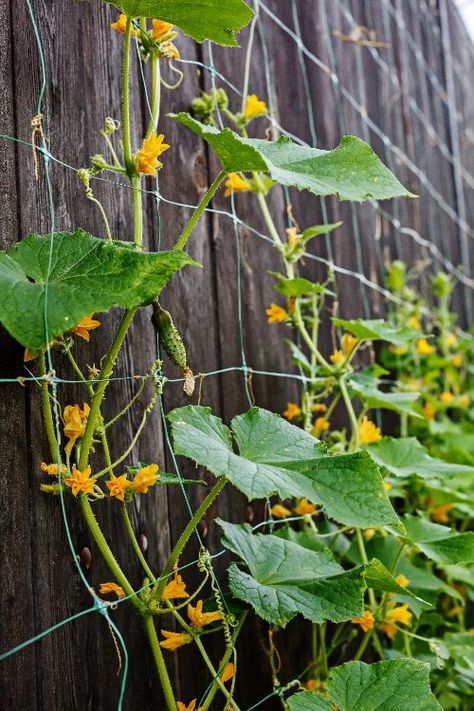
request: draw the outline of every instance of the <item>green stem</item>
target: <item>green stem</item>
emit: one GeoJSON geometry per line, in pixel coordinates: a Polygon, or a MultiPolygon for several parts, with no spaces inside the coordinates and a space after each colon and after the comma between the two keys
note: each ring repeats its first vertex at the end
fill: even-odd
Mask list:
{"type": "Polygon", "coordinates": [[[326,628],[325,623],[321,624],[319,629],[320,631],[320,651],[322,670],[325,677],[327,677],[328,673],[328,663],[326,649],[326,628]]]}
{"type": "Polygon", "coordinates": [[[373,635],[374,630],[372,629],[367,631],[364,635],[360,645],[356,653],[353,658],[354,662],[360,660],[369,642],[373,635]]]}
{"type": "MultiPolygon", "coordinates": [[[[244,611],[241,616],[232,636],[232,644],[227,647],[220,665],[219,672],[221,673],[225,666],[229,661],[231,656],[232,656],[236,640],[241,630],[248,613],[247,611],[244,611]]],[[[207,711],[212,702],[219,687],[215,679],[202,705],[203,711],[207,711]]]]}
{"type": "Polygon", "coordinates": [[[348,391],[346,383],[342,376],[339,380],[339,386],[351,424],[352,433],[351,442],[351,450],[355,450],[359,448],[359,431],[358,422],[348,391]]]}
{"type": "Polygon", "coordinates": [[[166,705],[168,711],[176,711],[177,705],[170,679],[159,643],[152,615],[144,617],[144,624],[148,639],[160,680],[165,699],[166,705]]]}
{"type": "Polygon", "coordinates": [[[330,369],[330,366],[324,358],[311,338],[305,326],[298,301],[296,299],[293,314],[293,320],[296,327],[311,352],[319,363],[325,368],[330,369]]]}
{"type": "Polygon", "coordinates": [[[206,192],[201,201],[195,210],[194,213],[177,240],[174,248],[180,250],[184,249],[187,241],[193,230],[207,206],[217,191],[227,174],[225,171],[221,171],[206,192]]]}
{"type": "Polygon", "coordinates": [[[87,464],[95,430],[100,413],[101,404],[108,384],[108,380],[112,373],[120,349],[129,327],[133,319],[136,309],[132,309],[125,312],[110,349],[101,372],[100,380],[91,403],[91,407],[81,445],[81,454],[79,464],[79,469],[83,470],[87,464]]]}
{"type": "Polygon", "coordinates": [[[46,374],[46,360],[43,350],[40,354],[40,373],[43,378],[41,381],[41,387],[42,405],[46,431],[48,441],[51,455],[51,461],[54,463],[59,464],[58,459],[59,446],[57,441],[48,388],[48,383],[45,378],[46,374]]]}
{"type": "MultiPolygon", "coordinates": [[[[361,557],[362,561],[366,566],[369,562],[368,557],[366,551],[362,533],[360,529],[356,529],[356,534],[359,550],[361,557]]],[[[376,609],[376,604],[375,595],[373,589],[369,587],[368,592],[369,598],[373,614],[376,609]]]]}
{"type": "Polygon", "coordinates": [[[134,606],[141,615],[144,612],[145,608],[135,593],[132,587],[112,552],[101,530],[86,494],[82,494],[79,499],[81,508],[86,521],[92,536],[110,570],[134,606]]]}
{"type": "MultiPolygon", "coordinates": [[[[283,247],[283,243],[280,237],[267,204],[267,202],[263,193],[259,192],[257,194],[257,198],[265,223],[276,246],[281,249],[283,247]]],[[[257,173],[253,173],[255,180],[259,177],[257,173]]]]}
{"type": "Polygon", "coordinates": [[[112,242],[113,240],[111,232],[110,227],[106,213],[102,205],[99,200],[92,195],[87,195],[88,199],[92,202],[98,207],[102,217],[105,226],[108,242],[112,242]]]}
{"type": "Polygon", "coordinates": [[[161,95],[161,83],[160,58],[156,50],[152,50],[150,58],[151,72],[151,114],[146,136],[148,139],[154,131],[156,132],[159,120],[161,95]]]}
{"type": "Polygon", "coordinates": [[[129,88],[130,66],[130,47],[132,19],[127,16],[123,52],[122,89],[122,119],[123,141],[123,146],[125,166],[130,176],[134,173],[134,167],[132,158],[130,125],[130,97],[129,88]]]}
{"type": "Polygon", "coordinates": [[[254,38],[256,23],[258,19],[258,13],[255,14],[250,25],[249,36],[246,52],[244,76],[242,95],[242,105],[241,112],[244,113],[249,89],[249,84],[251,60],[252,50],[254,38]]]}
{"type": "Polygon", "coordinates": [[[134,234],[133,239],[134,243],[140,247],[142,247],[143,241],[143,221],[142,204],[141,181],[141,176],[136,172],[131,178],[133,210],[134,234]]]}
{"type": "Polygon", "coordinates": [[[147,562],[144,557],[134,532],[127,509],[126,505],[124,502],[122,505],[122,512],[126,528],[133,547],[136,554],[146,574],[152,583],[156,583],[156,579],[147,562]]]}
{"type": "Polygon", "coordinates": [[[162,592],[168,581],[168,578],[193,532],[203,516],[224,487],[227,482],[226,477],[220,477],[207,495],[201,504],[195,512],[180,536],[170,555],[167,563],[160,576],[159,581],[154,597],[161,599],[162,592]]]}

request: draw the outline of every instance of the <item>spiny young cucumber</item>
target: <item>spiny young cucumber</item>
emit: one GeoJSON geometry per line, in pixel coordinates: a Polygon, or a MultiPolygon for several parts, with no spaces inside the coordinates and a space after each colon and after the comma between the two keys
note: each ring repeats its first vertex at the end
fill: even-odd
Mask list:
{"type": "Polygon", "coordinates": [[[170,358],[173,363],[183,371],[187,366],[187,358],[185,346],[179,332],[174,323],[170,313],[161,307],[156,300],[153,304],[153,311],[152,322],[160,338],[160,342],[163,348],[170,358]]]}

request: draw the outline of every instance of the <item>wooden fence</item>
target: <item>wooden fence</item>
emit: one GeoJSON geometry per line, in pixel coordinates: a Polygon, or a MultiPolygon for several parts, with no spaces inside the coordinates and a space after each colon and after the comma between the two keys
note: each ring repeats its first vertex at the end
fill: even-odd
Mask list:
{"type": "MultiPolygon", "coordinates": [[[[250,88],[271,105],[277,124],[304,141],[326,148],[335,146],[343,132],[366,138],[382,158],[421,199],[355,207],[292,192],[289,196],[295,217],[302,226],[341,219],[345,222],[329,242],[319,241],[305,267],[310,276],[325,277],[327,258],[336,264],[341,310],[345,317],[384,313],[381,273],[385,259],[432,260],[432,269],[450,269],[464,281],[455,293],[461,321],[467,323],[471,316],[470,253],[474,204],[473,49],[456,9],[449,0],[264,0],[259,9],[250,88]]],[[[3,249],[29,232],[47,233],[51,226],[43,166],[35,181],[31,134],[42,84],[40,55],[31,20],[34,16],[45,58],[44,126],[54,160],[51,167],[56,227],[62,230],[80,226],[100,236],[103,230],[96,210],[86,201],[74,170],[102,149],[99,131],[106,116],[120,116],[121,39],[109,29],[116,12],[108,4],[70,0],[7,0],[0,4],[0,183],[2,212],[0,242],[3,249]]],[[[258,233],[266,234],[251,196],[238,196],[233,221],[229,201],[220,195],[191,238],[189,251],[205,268],[174,278],[165,298],[187,340],[194,372],[210,373],[246,363],[256,404],[280,411],[296,393],[294,381],[251,371],[294,372],[278,331],[266,326],[265,309],[274,297],[269,270],[280,268],[277,253],[258,233]]],[[[1,475],[0,479],[1,653],[92,605],[73,565],[58,500],[39,492],[39,463],[47,457],[36,386],[0,384],[1,475]]],[[[93,611],[59,628],[0,663],[0,706],[6,710],[116,709],[120,681],[114,641],[105,618],[93,611]]],[[[158,189],[163,198],[157,207],[152,180],[147,197],[146,247],[170,246],[191,212],[180,204],[196,204],[218,167],[201,143],[164,116],[170,111],[185,110],[201,88],[225,85],[235,107],[240,97],[218,75],[241,87],[245,50],[202,47],[179,37],[185,80],[178,91],[164,91],[162,128],[173,148],[166,155],[158,189]]],[[[134,502],[133,524],[148,540],[147,557],[157,570],[189,517],[179,489],[164,488],[134,502]]],[[[130,657],[125,709],[162,709],[140,623],[126,606],[120,606],[113,618],[124,635],[130,657]]],[[[129,336],[117,369],[118,381],[109,386],[105,415],[113,415],[135,391],[136,383],[130,376],[145,373],[156,355],[149,313],[144,308],[129,336]]],[[[248,708],[272,689],[263,647],[264,627],[253,621],[242,636],[238,693],[242,708],[248,708]]],[[[242,370],[204,377],[200,383],[201,401],[227,420],[248,407],[242,370]]],[[[180,699],[199,697],[209,680],[191,650],[173,655],[172,675],[180,699]]],[[[111,216],[114,236],[130,239],[130,192],[105,181],[94,188],[111,216]]],[[[137,588],[143,581],[113,506],[103,504],[98,512],[109,540],[137,588]]],[[[132,461],[159,461],[163,469],[173,471],[158,412],[149,421],[132,461]]],[[[109,577],[72,501],[67,501],[67,516],[78,555],[85,546],[93,552],[88,578],[93,586],[109,577]]],[[[308,659],[298,624],[292,622],[287,635],[278,637],[284,650],[282,681],[302,671],[308,659]]],[[[25,374],[21,349],[1,331],[0,377],[12,379],[25,374]]],[[[221,497],[218,514],[228,520],[243,520],[249,513],[242,498],[229,489],[221,497]]],[[[112,431],[111,446],[118,453],[132,437],[141,415],[137,407],[112,431]]],[[[146,96],[138,90],[133,99],[136,146],[146,121],[146,96]]],[[[282,230],[286,224],[286,196],[276,189],[270,200],[282,230]]],[[[220,550],[214,510],[208,518],[205,542],[212,553],[220,550]]],[[[167,410],[184,402],[180,384],[168,384],[163,397],[167,410]]],[[[79,385],[60,386],[60,403],[81,402],[85,395],[79,385]]],[[[90,366],[100,361],[96,338],[82,350],[90,366]]],[[[120,314],[103,316],[102,334],[111,334],[120,314]]],[[[62,378],[75,380],[66,362],[58,361],[56,371],[62,378]]],[[[191,544],[182,563],[196,559],[197,547],[191,544]]],[[[196,507],[203,492],[190,490],[192,506],[196,507]]],[[[280,708],[274,698],[260,705],[261,709],[280,708]]],[[[175,370],[166,362],[166,374],[176,378],[175,370]]],[[[216,570],[222,574],[221,559],[216,559],[216,570]]],[[[244,47],[249,33],[240,36],[244,47]]]]}

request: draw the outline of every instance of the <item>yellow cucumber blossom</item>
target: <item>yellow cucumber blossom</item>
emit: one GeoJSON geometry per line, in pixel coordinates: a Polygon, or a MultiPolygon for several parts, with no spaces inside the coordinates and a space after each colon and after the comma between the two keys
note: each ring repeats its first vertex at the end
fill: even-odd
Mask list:
{"type": "Polygon", "coordinates": [[[256,94],[252,94],[247,97],[246,103],[244,111],[244,117],[248,120],[252,120],[252,119],[265,114],[268,113],[268,109],[266,103],[258,98],[256,94]]]}
{"type": "MultiPolygon", "coordinates": [[[[121,13],[115,22],[111,23],[110,27],[115,30],[125,35],[126,30],[127,18],[126,14],[121,13]]],[[[130,35],[133,36],[136,34],[136,30],[134,28],[132,23],[130,30],[130,35]]]]}
{"type": "Polygon", "coordinates": [[[341,365],[344,361],[345,360],[345,356],[342,350],[338,350],[329,356],[329,358],[333,364],[337,366],[341,365]]]}
{"type": "Polygon", "coordinates": [[[276,323],[281,323],[286,321],[288,317],[288,314],[286,310],[274,303],[273,302],[267,310],[266,308],[267,320],[269,324],[276,323]]]}
{"type": "Polygon", "coordinates": [[[131,489],[135,492],[144,494],[148,492],[149,487],[154,485],[159,477],[157,473],[159,468],[157,464],[151,464],[139,471],[135,476],[131,484],[131,489]]]}
{"type": "Polygon", "coordinates": [[[157,160],[159,156],[170,147],[168,144],[164,143],[164,135],[162,134],[157,135],[154,131],[151,135],[143,140],[142,148],[137,153],[135,157],[135,163],[137,171],[142,174],[155,176],[158,169],[162,167],[161,162],[157,160]]]}
{"type": "Polygon", "coordinates": [[[435,348],[424,338],[422,338],[417,340],[416,345],[416,350],[419,355],[426,356],[431,355],[435,352],[435,348]]]}
{"type": "Polygon", "coordinates": [[[363,445],[367,445],[379,442],[382,438],[382,434],[380,428],[376,426],[373,422],[366,417],[365,416],[359,424],[359,442],[363,445]]]}
{"type": "Polygon", "coordinates": [[[91,340],[89,332],[97,328],[101,325],[101,322],[92,318],[93,314],[91,313],[86,316],[80,320],[76,326],[71,329],[71,333],[76,335],[87,341],[91,340]]]}
{"type": "Polygon", "coordinates": [[[286,410],[283,412],[283,416],[288,420],[290,421],[294,419],[300,415],[301,413],[301,408],[296,404],[288,401],[286,410]]]}
{"type": "Polygon", "coordinates": [[[213,622],[223,618],[223,613],[219,610],[212,612],[203,612],[203,600],[198,600],[195,607],[188,603],[187,610],[188,617],[191,623],[192,627],[199,629],[213,622]]]}
{"type": "Polygon", "coordinates": [[[342,349],[345,356],[347,358],[350,356],[358,342],[358,339],[349,333],[343,333],[341,340],[342,349]]]}
{"type": "Polygon", "coordinates": [[[291,516],[291,511],[281,504],[274,504],[271,508],[271,513],[274,518],[286,518],[291,516]]]}
{"type": "Polygon", "coordinates": [[[152,25],[151,36],[153,40],[158,42],[172,30],[174,26],[170,23],[157,19],[152,19],[152,25]]]}
{"type": "Polygon", "coordinates": [[[293,510],[295,514],[299,516],[312,515],[316,514],[319,511],[316,505],[310,502],[309,502],[307,498],[301,498],[298,504],[293,510]]]}
{"type": "Polygon", "coordinates": [[[311,432],[314,436],[318,438],[323,433],[330,428],[330,421],[326,418],[321,416],[316,419],[313,425],[311,432]]]}
{"type": "Polygon", "coordinates": [[[65,447],[65,451],[68,457],[71,455],[72,449],[77,439],[83,435],[87,424],[87,420],[90,412],[90,408],[88,404],[84,402],[82,410],[79,405],[67,405],[63,411],[63,428],[65,437],[69,440],[65,447]]]}
{"type": "Polygon", "coordinates": [[[125,597],[125,592],[120,586],[113,582],[108,582],[106,583],[101,583],[99,589],[99,593],[102,595],[110,594],[112,593],[116,594],[119,599],[125,597]]]}
{"type": "Polygon", "coordinates": [[[450,392],[449,391],[445,391],[440,394],[440,402],[444,405],[448,406],[452,403],[454,399],[454,395],[450,392]]]}
{"type": "Polygon", "coordinates": [[[72,471],[70,478],[64,479],[64,483],[71,488],[73,496],[76,497],[79,493],[84,494],[93,494],[95,482],[91,475],[91,467],[87,466],[83,471],[78,470],[74,465],[72,471]]]}
{"type": "Polygon", "coordinates": [[[365,633],[374,628],[375,619],[372,613],[368,610],[364,610],[363,617],[356,617],[350,620],[352,624],[360,626],[365,633]]]}
{"type": "Polygon", "coordinates": [[[161,634],[166,638],[159,643],[162,648],[172,651],[174,651],[180,647],[189,643],[193,640],[190,634],[184,633],[179,633],[165,630],[161,629],[161,634]]]}
{"type": "Polygon", "coordinates": [[[131,483],[128,479],[126,474],[117,477],[117,476],[111,473],[111,477],[107,482],[106,480],[106,485],[109,490],[110,496],[118,499],[118,500],[123,502],[124,500],[126,490],[129,488],[131,483]]]}
{"type": "Polygon", "coordinates": [[[224,197],[229,197],[232,193],[237,192],[243,192],[251,190],[251,184],[237,173],[229,173],[225,181],[224,186],[225,188],[224,193],[224,197]]]}
{"type": "Polygon", "coordinates": [[[186,583],[183,581],[182,576],[176,573],[174,579],[169,582],[165,587],[162,595],[162,599],[170,599],[187,598],[190,596],[186,591],[186,583]]]}

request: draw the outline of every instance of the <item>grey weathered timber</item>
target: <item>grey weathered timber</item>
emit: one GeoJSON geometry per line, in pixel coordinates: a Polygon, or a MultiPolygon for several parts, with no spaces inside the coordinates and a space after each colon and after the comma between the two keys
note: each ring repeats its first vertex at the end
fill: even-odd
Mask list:
{"type": "MultiPolygon", "coordinates": [[[[265,4],[291,32],[300,32],[307,54],[261,9],[256,32],[250,87],[273,108],[278,124],[308,143],[332,149],[344,131],[364,138],[420,200],[382,203],[382,211],[274,188],[269,201],[282,236],[288,223],[287,199],[300,226],[343,220],[344,224],[334,235],[314,241],[303,272],[312,278],[326,279],[325,258],[382,286],[384,262],[398,257],[410,264],[430,258],[433,264],[419,278],[425,288],[429,273],[443,266],[420,240],[427,240],[455,267],[464,264],[474,236],[459,221],[473,222],[474,140],[472,80],[474,51],[451,0],[268,0],[265,4]],[[390,47],[375,49],[345,41],[357,25],[367,27],[390,47]],[[427,177],[421,179],[410,168],[410,160],[427,177]]],[[[252,195],[235,197],[236,214],[247,226],[236,226],[224,213],[207,213],[191,237],[188,250],[204,269],[187,269],[175,278],[162,297],[187,340],[190,365],[197,374],[243,365],[243,352],[249,370],[201,378],[192,401],[208,405],[227,421],[253,403],[279,411],[297,394],[296,382],[251,371],[295,372],[283,343],[284,327],[266,324],[265,307],[278,298],[267,271],[281,268],[277,251],[248,228],[268,234],[252,195]]],[[[93,604],[72,562],[58,500],[40,493],[39,463],[49,457],[41,423],[39,394],[35,385],[0,384],[0,439],[2,470],[0,481],[0,653],[93,604]]],[[[100,2],[32,0],[47,66],[44,127],[51,153],[69,166],[80,167],[103,148],[99,132],[107,115],[120,119],[121,37],[109,30],[116,10],[100,2]]],[[[58,711],[116,708],[120,681],[115,643],[104,617],[94,612],[70,623],[0,663],[0,708],[58,711]]],[[[202,142],[166,117],[167,112],[186,110],[198,90],[212,86],[209,71],[183,62],[184,82],[176,92],[164,90],[160,126],[172,148],[164,156],[158,185],[152,177],[144,180],[146,207],[145,242],[148,249],[170,248],[191,213],[166,201],[196,205],[220,167],[202,142]],[[164,197],[157,206],[154,190],[164,197]]],[[[39,57],[26,1],[6,0],[0,4],[0,133],[29,142],[41,83],[39,57]]],[[[0,138],[1,249],[30,232],[46,232],[51,228],[43,165],[36,182],[31,147],[0,138]]],[[[190,516],[180,488],[162,488],[135,499],[131,515],[135,531],[148,539],[147,560],[158,571],[190,516]]],[[[141,624],[128,606],[122,605],[112,614],[127,643],[130,664],[125,702],[126,710],[164,708],[141,624]]],[[[271,691],[266,626],[251,617],[239,644],[238,700],[244,710],[271,691]]],[[[104,232],[97,209],[85,199],[74,171],[53,162],[51,168],[57,229],[82,227],[102,237],[104,232]]],[[[149,309],[142,309],[127,339],[115,373],[119,378],[145,373],[158,354],[149,309]]],[[[192,648],[166,655],[177,696],[186,702],[201,696],[210,678],[192,648]]],[[[236,521],[264,516],[263,502],[248,508],[243,498],[229,487],[200,527],[201,539],[213,554],[221,549],[214,516],[236,521]]],[[[386,308],[385,297],[351,275],[336,275],[342,316],[382,315],[386,308]]],[[[95,507],[107,537],[135,587],[144,579],[124,532],[119,510],[112,500],[95,507]]],[[[286,682],[303,672],[309,660],[309,641],[304,626],[295,621],[274,637],[282,657],[281,682],[286,682]]],[[[93,186],[109,215],[115,238],[130,240],[130,190],[114,177],[93,186]]],[[[155,410],[129,463],[158,461],[162,470],[174,471],[159,410],[155,410]]],[[[92,563],[86,574],[92,587],[110,579],[73,500],[67,500],[67,515],[76,555],[86,546],[92,550],[92,563]]],[[[103,325],[80,350],[80,361],[96,365],[121,316],[115,311],[99,317],[103,325]]],[[[244,49],[213,48],[215,67],[241,90],[245,60],[244,49]]],[[[133,436],[150,393],[146,388],[139,404],[111,430],[111,449],[118,456],[133,436]]],[[[23,376],[22,350],[1,330],[0,378],[23,376]]],[[[136,391],[137,381],[130,379],[110,384],[104,406],[105,417],[113,416],[136,391]]],[[[133,144],[139,146],[147,121],[146,95],[138,87],[133,96],[133,144]]],[[[177,39],[183,59],[211,64],[209,49],[181,36],[177,39]]],[[[472,307],[472,289],[459,285],[454,296],[462,323],[467,324],[472,307]]],[[[180,384],[167,384],[163,395],[165,411],[187,402],[180,384]]],[[[60,405],[87,400],[82,385],[59,386],[60,405]]],[[[198,536],[192,539],[180,563],[195,561],[199,548],[198,536]]],[[[189,503],[194,510],[205,495],[205,487],[188,488],[189,503]]],[[[75,379],[65,359],[55,355],[56,374],[75,379]]],[[[217,664],[223,651],[222,640],[209,638],[209,652],[217,664]]],[[[209,481],[211,476],[182,461],[182,472],[209,481]]],[[[230,213],[232,203],[219,192],[212,207],[230,213]]],[[[226,557],[214,565],[224,588],[226,557]]],[[[191,588],[199,578],[195,567],[184,574],[191,588]]],[[[165,374],[172,379],[180,374],[165,357],[165,374]]],[[[281,703],[273,697],[259,708],[277,710],[281,703]]],[[[239,108],[241,98],[228,88],[232,109],[239,108]]],[[[268,126],[261,118],[250,129],[256,135],[268,126]]],[[[326,325],[322,338],[330,349],[333,335],[326,325]]],[[[141,83],[135,58],[132,70],[136,87],[141,83]]],[[[240,36],[245,49],[248,28],[240,36]]]]}

